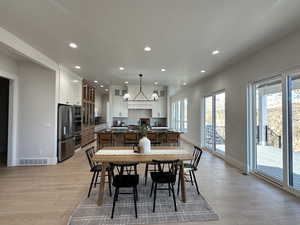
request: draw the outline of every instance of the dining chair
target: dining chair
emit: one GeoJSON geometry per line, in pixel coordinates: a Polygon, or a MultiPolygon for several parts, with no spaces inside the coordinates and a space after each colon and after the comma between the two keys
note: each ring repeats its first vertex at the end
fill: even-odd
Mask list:
{"type": "Polygon", "coordinates": [[[124,135],[124,144],[127,145],[137,145],[138,143],[138,133],[136,132],[126,132],[124,135]]]}
{"type": "Polygon", "coordinates": [[[179,146],[180,143],[179,142],[180,133],[176,132],[168,132],[167,135],[167,144],[170,145],[174,145],[174,144],[178,146],[179,146]]]}
{"type": "Polygon", "coordinates": [[[169,195],[170,197],[172,191],[172,193],[173,198],[175,211],[177,211],[176,200],[175,194],[174,191],[174,185],[176,181],[176,177],[177,173],[179,160],[166,160],[162,161],[158,160],[153,160],[153,163],[155,163],[157,170],[153,172],[151,172],[152,184],[151,188],[150,197],[152,196],[152,192],[154,191],[153,210],[154,213],[155,211],[156,197],[157,190],[167,190],[169,191],[169,195]],[[167,184],[169,188],[158,188],[157,185],[160,184],[167,184]]]}
{"type": "Polygon", "coordinates": [[[137,203],[138,197],[137,186],[139,182],[139,176],[137,172],[137,168],[138,162],[133,162],[135,163],[111,163],[110,166],[112,168],[113,178],[113,183],[112,183],[115,188],[112,211],[111,214],[111,219],[113,219],[116,201],[118,200],[118,195],[121,194],[133,194],[134,200],[135,212],[135,216],[137,219],[137,203]],[[132,192],[125,192],[121,193],[119,188],[132,188],[132,192]],[[118,171],[116,175],[114,175],[114,170],[118,171]]]}
{"type": "Polygon", "coordinates": [[[102,148],[106,146],[112,146],[113,143],[112,132],[106,132],[102,133],[99,133],[98,138],[99,136],[99,141],[98,139],[99,143],[98,144],[99,148],[102,148]]]}
{"type": "MultiPolygon", "coordinates": [[[[99,174],[102,170],[102,165],[100,164],[95,163],[95,162],[93,159],[95,152],[94,147],[90,147],[85,151],[90,167],[90,172],[94,173],[93,174],[89,189],[88,196],[89,198],[93,186],[96,187],[97,182],[99,175],[99,174]]],[[[111,178],[110,167],[107,167],[106,170],[106,176],[108,177],[109,189],[110,196],[112,195],[111,188],[111,178]]]]}
{"type": "MultiPolygon", "coordinates": [[[[195,171],[197,171],[198,167],[203,151],[202,149],[194,145],[193,158],[190,162],[191,163],[185,163],[183,164],[184,168],[184,170],[189,172],[189,174],[190,180],[187,180],[187,182],[191,182],[192,186],[195,182],[196,189],[199,196],[200,193],[198,187],[198,185],[197,180],[195,175],[195,171]]],[[[180,186],[180,181],[181,183],[180,176],[179,177],[178,182],[177,195],[179,194],[180,186]]],[[[185,182],[184,180],[183,182],[185,182]]]]}

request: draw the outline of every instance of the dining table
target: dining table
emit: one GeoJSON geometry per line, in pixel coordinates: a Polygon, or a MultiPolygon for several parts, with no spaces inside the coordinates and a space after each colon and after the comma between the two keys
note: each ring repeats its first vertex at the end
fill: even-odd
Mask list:
{"type": "Polygon", "coordinates": [[[181,201],[185,203],[186,201],[186,191],[184,177],[184,161],[192,160],[193,156],[191,152],[187,150],[176,147],[164,146],[154,146],[156,147],[151,147],[151,151],[148,153],[135,153],[132,147],[108,147],[98,150],[95,154],[93,158],[94,161],[102,165],[101,175],[97,202],[98,206],[104,205],[105,182],[105,176],[106,170],[110,163],[128,163],[132,162],[145,163],[149,163],[155,160],[179,160],[179,171],[181,190],[181,201]]]}

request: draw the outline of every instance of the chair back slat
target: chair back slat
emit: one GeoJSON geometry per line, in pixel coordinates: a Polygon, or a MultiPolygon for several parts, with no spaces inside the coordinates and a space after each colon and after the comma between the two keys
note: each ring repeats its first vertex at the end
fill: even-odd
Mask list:
{"type": "Polygon", "coordinates": [[[93,158],[95,154],[95,152],[94,147],[92,147],[88,148],[85,152],[89,163],[91,169],[95,167],[96,164],[95,163],[93,159],[93,158]]]}
{"type": "Polygon", "coordinates": [[[114,170],[116,170],[119,176],[120,175],[137,175],[137,168],[138,162],[135,162],[131,163],[110,163],[110,164],[112,171],[114,177],[114,170]]]}
{"type": "Polygon", "coordinates": [[[197,168],[201,158],[203,151],[203,150],[196,146],[194,146],[193,159],[191,161],[192,166],[195,168],[197,168]]]}
{"type": "Polygon", "coordinates": [[[155,171],[158,172],[168,172],[172,174],[172,175],[176,175],[178,170],[178,168],[179,160],[153,160],[154,165],[158,165],[156,166],[155,167],[155,171]]]}

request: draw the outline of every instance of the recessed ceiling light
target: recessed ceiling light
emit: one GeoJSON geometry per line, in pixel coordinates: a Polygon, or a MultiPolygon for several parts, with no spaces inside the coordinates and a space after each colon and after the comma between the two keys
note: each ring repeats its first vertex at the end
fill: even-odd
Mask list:
{"type": "Polygon", "coordinates": [[[76,44],[72,42],[72,43],[69,44],[69,47],[74,48],[74,49],[79,47],[76,45],[78,44],[76,44]]]}
{"type": "Polygon", "coordinates": [[[101,88],[105,87],[103,86],[105,85],[100,85],[101,88]]]}
{"type": "Polygon", "coordinates": [[[121,70],[122,70],[126,69],[123,67],[118,68],[121,70]]]}
{"type": "Polygon", "coordinates": [[[161,71],[164,72],[167,70],[163,68],[162,67],[161,71]]]}
{"type": "Polygon", "coordinates": [[[205,73],[206,71],[205,70],[201,70],[201,73],[205,73]]]}
{"type": "Polygon", "coordinates": [[[183,86],[186,86],[188,84],[185,82],[184,81],[183,86]]]}
{"type": "Polygon", "coordinates": [[[213,52],[212,50],[212,55],[214,55],[219,54],[219,50],[214,50],[213,52]]]}
{"type": "Polygon", "coordinates": [[[130,82],[126,81],[123,83],[127,84],[130,82]]]}
{"type": "Polygon", "coordinates": [[[97,79],[96,81],[95,79],[94,83],[98,83],[97,79]]]}
{"type": "Polygon", "coordinates": [[[155,85],[158,85],[158,82],[154,82],[155,85]]]}
{"type": "Polygon", "coordinates": [[[80,81],[78,80],[73,80],[74,83],[78,83],[80,81]]]}
{"type": "Polygon", "coordinates": [[[80,69],[82,68],[78,65],[76,65],[75,67],[76,69],[80,69]]]}
{"type": "Polygon", "coordinates": [[[105,91],[108,91],[108,89],[105,89],[105,91]]]}
{"type": "Polygon", "coordinates": [[[147,46],[144,48],[144,51],[148,51],[147,52],[151,51],[151,47],[147,46]]]}

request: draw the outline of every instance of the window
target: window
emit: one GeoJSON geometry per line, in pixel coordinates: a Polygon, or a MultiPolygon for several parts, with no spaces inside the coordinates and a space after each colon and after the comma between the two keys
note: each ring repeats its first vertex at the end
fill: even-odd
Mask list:
{"type": "Polygon", "coordinates": [[[188,101],[185,97],[184,101],[184,105],[183,116],[183,131],[186,132],[187,132],[188,124],[188,101]]]}
{"type": "Polygon", "coordinates": [[[172,113],[171,111],[172,119],[171,117],[172,123],[172,128],[176,130],[186,132],[188,127],[188,101],[186,98],[182,101],[183,100],[179,100],[177,101],[172,103],[172,113]]]}
{"type": "Polygon", "coordinates": [[[300,195],[300,104],[300,68],[291,72],[285,72],[272,78],[254,82],[249,84],[248,93],[248,132],[249,148],[247,166],[249,170],[262,175],[273,181],[278,183],[283,186],[288,186],[287,190],[300,195]]]}
{"type": "Polygon", "coordinates": [[[211,96],[207,97],[205,97],[205,111],[204,133],[204,145],[210,148],[211,149],[213,149],[213,132],[213,104],[212,106],[213,101],[213,97],[211,96]]]}
{"type": "Polygon", "coordinates": [[[176,121],[176,103],[173,102],[172,104],[171,115],[171,125],[172,129],[176,129],[176,123],[175,125],[176,121]]]}
{"type": "Polygon", "coordinates": [[[177,106],[176,113],[177,111],[176,120],[176,130],[180,131],[181,129],[181,101],[177,101],[177,106]]]}
{"type": "Polygon", "coordinates": [[[225,92],[221,92],[223,93],[216,94],[215,97],[215,138],[215,148],[219,153],[224,154],[225,152],[225,92]]]}
{"type": "Polygon", "coordinates": [[[204,98],[205,109],[204,116],[204,145],[217,152],[221,154],[225,154],[225,92],[219,92],[214,95],[210,96],[204,98]]]}
{"type": "Polygon", "coordinates": [[[283,180],[283,169],[282,144],[282,95],[281,78],[268,80],[260,83],[257,83],[256,88],[256,130],[257,134],[256,139],[256,170],[274,178],[281,181],[283,180]]]}

